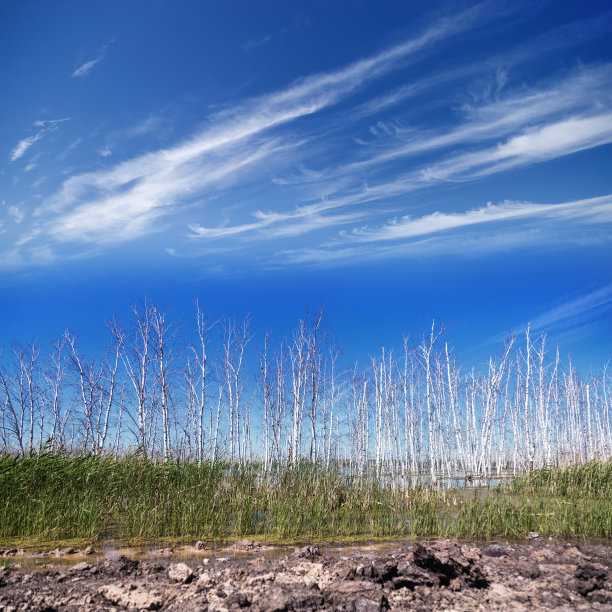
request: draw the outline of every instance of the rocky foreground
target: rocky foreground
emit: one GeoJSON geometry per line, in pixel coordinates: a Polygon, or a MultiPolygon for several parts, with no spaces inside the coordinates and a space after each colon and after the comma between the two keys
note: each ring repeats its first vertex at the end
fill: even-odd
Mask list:
{"type": "Polygon", "coordinates": [[[572,546],[568,544],[535,543],[522,545],[493,545],[480,549],[449,540],[419,542],[384,556],[343,558],[323,556],[316,546],[307,546],[282,559],[269,560],[259,558],[230,563],[200,563],[196,568],[180,563],[141,562],[123,557],[94,564],[83,561],[68,568],[45,567],[42,571],[26,572],[15,563],[0,567],[0,612],[23,610],[46,612],[57,610],[91,611],[106,610],[253,610],[278,611],[303,610],[368,611],[387,610],[612,610],[612,549],[605,546],[572,546]]]}

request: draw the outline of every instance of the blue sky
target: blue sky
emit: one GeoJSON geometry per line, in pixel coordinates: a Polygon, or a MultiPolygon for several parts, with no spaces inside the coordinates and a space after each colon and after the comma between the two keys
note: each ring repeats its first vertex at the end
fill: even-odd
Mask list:
{"type": "Polygon", "coordinates": [[[256,330],[290,331],[306,305],[325,304],[328,324],[347,354],[363,360],[383,345],[400,344],[404,331],[418,337],[434,317],[454,326],[451,335],[465,360],[479,361],[498,346],[504,336],[531,323],[585,368],[599,368],[612,354],[612,9],[608,2],[361,2],[23,1],[0,4],[0,116],[0,343],[37,337],[46,342],[68,326],[80,332],[92,348],[107,341],[104,319],[147,295],[187,321],[196,296],[215,316],[252,312],[256,330]]]}

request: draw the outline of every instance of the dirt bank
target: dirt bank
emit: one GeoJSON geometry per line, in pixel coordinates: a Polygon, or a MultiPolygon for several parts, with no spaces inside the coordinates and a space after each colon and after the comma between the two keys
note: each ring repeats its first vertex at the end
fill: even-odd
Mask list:
{"type": "Polygon", "coordinates": [[[104,559],[94,564],[82,561],[70,567],[54,567],[51,563],[39,571],[29,572],[20,567],[16,556],[7,566],[0,567],[0,612],[30,610],[50,612],[56,610],[92,611],[105,610],[248,610],[284,611],[298,610],[374,611],[379,610],[538,610],[547,609],[612,610],[612,548],[607,546],[555,544],[536,541],[522,545],[492,545],[482,548],[461,545],[454,540],[422,541],[381,555],[341,558],[322,555],[316,546],[304,547],[281,559],[254,558],[231,562],[200,562],[195,568],[182,563],[143,562],[122,557],[114,560],[104,559]]]}

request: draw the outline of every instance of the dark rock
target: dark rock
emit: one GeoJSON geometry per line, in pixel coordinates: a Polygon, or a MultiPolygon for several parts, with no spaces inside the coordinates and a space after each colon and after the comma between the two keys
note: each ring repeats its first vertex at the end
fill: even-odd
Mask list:
{"type": "MultiPolygon", "coordinates": [[[[333,571],[336,576],[341,580],[364,580],[372,582],[382,582],[383,580],[375,563],[370,560],[346,559],[335,564],[333,571]]],[[[397,563],[394,564],[395,570],[388,569],[389,573],[387,580],[390,580],[393,576],[397,574],[397,563]]],[[[385,565],[385,560],[380,560],[379,564],[381,568],[385,565]]]]}
{"type": "Polygon", "coordinates": [[[412,563],[404,562],[398,565],[398,576],[392,579],[392,584],[394,589],[406,588],[413,590],[418,586],[422,586],[431,587],[438,584],[438,579],[430,573],[412,563]]]}
{"type": "Polygon", "coordinates": [[[139,561],[130,559],[122,555],[118,559],[111,561],[107,560],[102,562],[103,567],[108,573],[121,575],[133,573],[140,566],[139,561]]]}
{"type": "Polygon", "coordinates": [[[335,575],[342,580],[355,580],[357,568],[359,564],[353,560],[345,559],[335,564],[333,571],[335,575]]]}
{"type": "Polygon", "coordinates": [[[199,540],[198,540],[195,545],[195,550],[199,551],[206,550],[207,547],[206,542],[199,540]]]}
{"type": "Polygon", "coordinates": [[[588,563],[579,565],[574,574],[575,579],[573,582],[573,586],[581,595],[585,596],[592,592],[603,588],[607,577],[607,572],[605,569],[596,567],[588,563]]]}
{"type": "Polygon", "coordinates": [[[517,573],[524,578],[529,579],[535,579],[539,577],[541,572],[538,563],[534,561],[528,560],[526,561],[520,561],[517,565],[517,573]]]}
{"type": "Polygon", "coordinates": [[[437,576],[441,585],[448,586],[452,579],[459,577],[469,586],[478,588],[487,587],[488,583],[479,559],[479,554],[474,552],[467,554],[456,540],[438,540],[436,541],[417,542],[414,547],[413,554],[414,563],[418,566],[431,572],[437,576]]]}
{"type": "Polygon", "coordinates": [[[397,560],[387,558],[372,565],[378,577],[384,582],[390,581],[398,575],[398,564],[397,560]]]}
{"type": "Polygon", "coordinates": [[[305,559],[310,561],[314,561],[322,556],[317,546],[315,545],[307,545],[294,551],[290,557],[300,559],[305,559]]]}
{"type": "Polygon", "coordinates": [[[484,548],[483,554],[487,556],[494,557],[502,557],[507,554],[505,548],[498,544],[492,544],[485,549],[484,548]]]}

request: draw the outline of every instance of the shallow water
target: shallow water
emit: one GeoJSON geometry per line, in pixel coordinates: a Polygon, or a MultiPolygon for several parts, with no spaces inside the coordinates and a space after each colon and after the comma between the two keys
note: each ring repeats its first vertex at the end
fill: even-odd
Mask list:
{"type": "MultiPolygon", "coordinates": [[[[105,559],[115,560],[122,556],[139,561],[152,562],[164,565],[181,562],[193,567],[205,565],[215,568],[260,558],[271,560],[286,557],[299,547],[295,545],[265,545],[253,551],[238,551],[232,548],[230,543],[209,542],[204,550],[196,550],[194,545],[175,545],[171,554],[164,553],[165,544],[161,546],[155,543],[137,546],[124,546],[112,540],[108,540],[97,546],[94,554],[86,555],[79,553],[59,557],[52,554],[45,557],[36,557],[28,556],[37,551],[27,551],[26,555],[2,559],[5,563],[18,564],[25,571],[41,571],[47,569],[66,569],[78,563],[84,562],[95,564],[105,559]]],[[[323,555],[334,558],[349,558],[357,556],[375,556],[396,551],[409,543],[408,539],[381,543],[368,540],[351,544],[339,543],[328,543],[317,545],[323,555]]]]}

